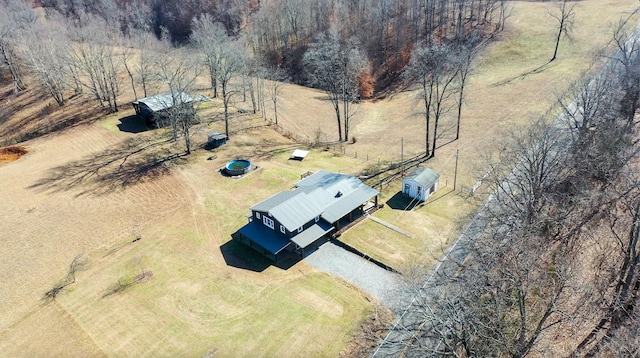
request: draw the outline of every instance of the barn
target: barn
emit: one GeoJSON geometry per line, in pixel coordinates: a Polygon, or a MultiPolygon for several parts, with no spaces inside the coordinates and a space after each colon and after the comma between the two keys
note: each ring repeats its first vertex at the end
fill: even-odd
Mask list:
{"type": "Polygon", "coordinates": [[[172,109],[177,109],[181,108],[191,116],[196,115],[192,104],[196,101],[185,92],[174,91],[172,92],[167,92],[137,100],[132,103],[137,115],[146,121],[147,126],[159,127],[163,127],[169,124],[168,118],[172,109]]]}
{"type": "Polygon", "coordinates": [[[416,200],[425,201],[438,190],[439,179],[440,175],[431,169],[418,167],[403,179],[403,186],[402,193],[416,200]]]}

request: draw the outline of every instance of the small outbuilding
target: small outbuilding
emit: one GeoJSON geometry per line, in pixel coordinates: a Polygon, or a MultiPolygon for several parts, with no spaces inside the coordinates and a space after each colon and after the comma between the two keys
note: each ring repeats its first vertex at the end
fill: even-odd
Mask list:
{"type": "Polygon", "coordinates": [[[302,161],[304,159],[305,159],[309,152],[308,150],[295,149],[292,154],[291,153],[290,159],[302,161]]]}
{"type": "Polygon", "coordinates": [[[440,175],[431,169],[418,167],[403,179],[403,186],[402,193],[416,200],[425,201],[437,191],[439,182],[440,175]]]}
{"type": "Polygon", "coordinates": [[[211,148],[211,149],[219,147],[225,144],[226,144],[227,139],[226,135],[217,132],[213,132],[208,134],[207,148],[211,148]]]}
{"type": "Polygon", "coordinates": [[[193,105],[196,101],[185,92],[174,91],[143,98],[132,102],[132,104],[138,116],[145,120],[146,124],[153,127],[163,127],[169,125],[169,117],[172,111],[174,115],[179,112],[187,115],[191,117],[195,117],[195,111],[193,105]]]}

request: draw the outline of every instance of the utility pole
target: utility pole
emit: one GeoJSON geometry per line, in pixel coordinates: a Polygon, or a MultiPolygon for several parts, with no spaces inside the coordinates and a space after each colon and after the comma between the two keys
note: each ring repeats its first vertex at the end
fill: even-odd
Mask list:
{"type": "Polygon", "coordinates": [[[403,141],[403,137],[401,137],[401,176],[403,179],[404,175],[404,156],[403,141]]]}
{"type": "Polygon", "coordinates": [[[455,160],[454,178],[453,188],[454,192],[456,188],[457,175],[458,165],[459,149],[456,149],[455,160]]]}

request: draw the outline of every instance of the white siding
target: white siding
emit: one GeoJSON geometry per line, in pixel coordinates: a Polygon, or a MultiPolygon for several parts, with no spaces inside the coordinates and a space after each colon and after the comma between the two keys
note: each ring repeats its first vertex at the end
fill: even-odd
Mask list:
{"type": "Polygon", "coordinates": [[[438,190],[438,182],[434,183],[433,193],[430,192],[431,188],[427,188],[422,186],[414,180],[403,180],[403,194],[407,195],[412,198],[423,201],[426,201],[428,198],[430,196],[438,190]]]}

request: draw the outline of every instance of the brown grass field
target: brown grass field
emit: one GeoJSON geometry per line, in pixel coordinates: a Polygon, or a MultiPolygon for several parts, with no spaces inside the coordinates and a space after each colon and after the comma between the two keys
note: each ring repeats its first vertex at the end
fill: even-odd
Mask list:
{"type": "MultiPolygon", "coordinates": [[[[29,151],[17,160],[0,164],[0,273],[0,357],[200,357],[208,354],[218,357],[334,357],[349,354],[351,337],[358,336],[359,326],[375,314],[375,300],[354,286],[299,262],[290,267],[276,267],[249,250],[230,241],[230,235],[245,223],[249,206],[294,184],[303,172],[321,169],[357,174],[380,161],[399,161],[401,137],[407,157],[423,152],[423,123],[415,111],[415,93],[409,91],[359,105],[352,133],[358,142],[346,145],[347,156],[314,149],[303,162],[286,160],[297,144],[277,133],[267,122],[250,115],[236,115],[233,119],[230,143],[212,152],[199,149],[189,156],[180,156],[182,143],[168,143],[166,130],[132,133],[119,130],[119,124],[134,113],[129,109],[91,121],[93,107],[77,98],[63,109],[51,108],[49,100],[28,92],[13,98],[7,84],[1,89],[3,106],[13,114],[0,127],[0,144],[44,125],[55,128],[61,121],[71,118],[72,127],[18,143],[29,151]],[[248,158],[260,168],[240,179],[225,178],[217,172],[230,158],[248,158]],[[83,262],[75,275],[75,282],[65,287],[54,300],[42,297],[68,275],[69,265],[80,254],[83,262]]],[[[451,190],[455,150],[460,149],[458,183],[471,186],[483,172],[482,158],[507,131],[540,115],[551,107],[555,97],[592,64],[594,55],[606,45],[619,18],[631,15],[636,5],[624,0],[586,0],[578,3],[572,41],[562,41],[558,59],[541,72],[523,77],[523,73],[543,65],[552,53],[554,32],[549,3],[517,2],[507,30],[481,54],[469,87],[460,140],[440,147],[434,159],[426,164],[441,173],[441,188],[433,199],[409,212],[386,207],[375,215],[413,234],[412,239],[367,220],[346,232],[341,239],[394,267],[402,268],[414,262],[428,262],[441,255],[478,203],[451,190]]],[[[281,127],[297,137],[313,140],[319,128],[326,140],[334,140],[335,124],[330,105],[321,99],[320,92],[289,84],[284,89],[279,114],[281,127]]],[[[194,141],[202,143],[208,130],[223,131],[215,105],[200,112],[208,123],[194,129],[194,141]]],[[[401,185],[396,182],[382,191],[383,203],[396,195],[401,185]]]]}

